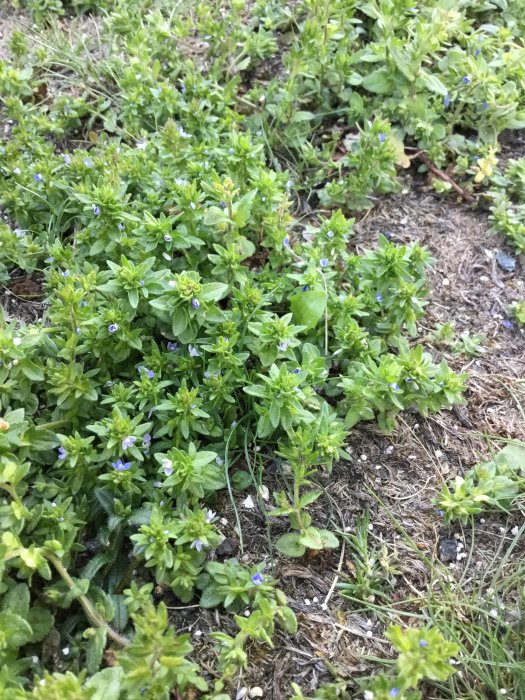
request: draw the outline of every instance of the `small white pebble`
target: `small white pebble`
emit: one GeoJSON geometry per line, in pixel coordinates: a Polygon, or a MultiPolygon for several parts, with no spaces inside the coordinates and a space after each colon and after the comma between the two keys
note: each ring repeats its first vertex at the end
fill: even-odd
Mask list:
{"type": "Polygon", "coordinates": [[[245,617],[249,617],[250,615],[251,614],[249,609],[246,609],[243,614],[244,614],[245,617]]]}
{"type": "Polygon", "coordinates": [[[351,526],[347,526],[344,528],[345,532],[350,532],[352,531],[352,527],[351,526]]]}
{"type": "Polygon", "coordinates": [[[453,562],[449,564],[449,568],[451,569],[455,569],[455,565],[456,567],[455,562],[454,564],[453,562]]]}
{"type": "Polygon", "coordinates": [[[371,628],[373,627],[373,623],[371,619],[368,619],[366,622],[366,627],[371,628]]]}
{"type": "Polygon", "coordinates": [[[307,598],[304,599],[304,603],[306,606],[310,606],[311,605],[311,601],[307,598]]]}
{"type": "Polygon", "coordinates": [[[385,453],[389,455],[393,453],[394,450],[394,446],[392,445],[390,445],[385,449],[385,453]]]}
{"type": "Polygon", "coordinates": [[[321,605],[321,609],[324,611],[328,610],[328,606],[327,603],[323,602],[321,605]]]}
{"type": "Polygon", "coordinates": [[[64,656],[68,656],[70,652],[70,648],[67,646],[62,649],[62,652],[64,656]]]}
{"type": "Polygon", "coordinates": [[[466,552],[462,552],[457,554],[457,560],[460,561],[466,558],[467,558],[468,554],[466,552]]]}
{"type": "Polygon", "coordinates": [[[457,533],[453,533],[455,534],[453,536],[455,540],[460,540],[461,538],[461,534],[457,533]]]}
{"type": "Polygon", "coordinates": [[[481,524],[485,524],[486,520],[484,518],[480,518],[480,522],[481,524]]]}
{"type": "Polygon", "coordinates": [[[457,545],[457,550],[460,551],[464,548],[464,544],[462,542],[458,542],[457,545]]]}
{"type": "Polygon", "coordinates": [[[374,529],[374,525],[371,523],[369,523],[368,528],[369,531],[372,531],[374,529]]]}
{"type": "Polygon", "coordinates": [[[262,698],[263,696],[263,690],[259,687],[253,687],[250,691],[249,696],[250,694],[250,698],[262,698]]]}
{"type": "Polygon", "coordinates": [[[39,657],[35,655],[33,656],[32,657],[32,663],[34,664],[38,664],[39,662],[39,657]]]}
{"type": "Polygon", "coordinates": [[[220,524],[224,526],[228,525],[228,520],[224,517],[220,519],[220,524]]]}
{"type": "Polygon", "coordinates": [[[504,688],[503,688],[499,689],[500,696],[501,695],[505,696],[507,694],[507,690],[504,688]]]}
{"type": "Polygon", "coordinates": [[[376,470],[380,470],[382,467],[382,465],[376,465],[375,468],[376,470]]]}
{"type": "Polygon", "coordinates": [[[203,634],[201,630],[197,629],[193,632],[193,634],[195,637],[199,637],[203,634]]]}
{"type": "Polygon", "coordinates": [[[318,598],[316,595],[314,598],[313,596],[312,602],[314,603],[318,603],[318,598]]]}
{"type": "Polygon", "coordinates": [[[504,527],[499,527],[499,531],[502,535],[503,534],[506,532],[506,528],[504,527]]]}
{"type": "Polygon", "coordinates": [[[368,457],[364,454],[363,453],[360,457],[360,460],[363,462],[367,461],[368,457]]]}
{"type": "Polygon", "coordinates": [[[415,455],[409,455],[408,458],[410,460],[416,460],[417,458],[417,456],[415,455]]]}
{"type": "Polygon", "coordinates": [[[494,608],[489,611],[489,615],[494,618],[496,618],[498,617],[498,613],[497,609],[494,608]]]}
{"type": "Polygon", "coordinates": [[[445,286],[449,286],[450,284],[450,282],[448,278],[444,278],[442,281],[442,285],[445,286]]]}
{"type": "Polygon", "coordinates": [[[511,534],[514,536],[518,534],[519,529],[518,526],[514,526],[511,530],[511,534]]]}
{"type": "Polygon", "coordinates": [[[373,691],[365,690],[363,696],[363,700],[374,700],[375,696],[373,691]]]}
{"type": "Polygon", "coordinates": [[[436,450],[435,453],[436,458],[440,459],[443,455],[443,452],[440,450],[436,450]]]}
{"type": "Polygon", "coordinates": [[[369,638],[373,637],[373,632],[370,630],[369,630],[366,632],[366,636],[369,638]]]}

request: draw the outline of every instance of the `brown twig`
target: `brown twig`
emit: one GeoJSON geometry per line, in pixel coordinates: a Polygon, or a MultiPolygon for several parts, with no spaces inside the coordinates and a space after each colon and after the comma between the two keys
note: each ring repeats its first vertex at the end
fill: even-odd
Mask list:
{"type": "Polygon", "coordinates": [[[418,158],[423,161],[429,170],[438,178],[450,184],[453,189],[467,202],[472,203],[476,201],[475,197],[461,187],[446,173],[438,168],[430,159],[428,155],[423,151],[419,151],[409,157],[412,160],[418,158]]]}

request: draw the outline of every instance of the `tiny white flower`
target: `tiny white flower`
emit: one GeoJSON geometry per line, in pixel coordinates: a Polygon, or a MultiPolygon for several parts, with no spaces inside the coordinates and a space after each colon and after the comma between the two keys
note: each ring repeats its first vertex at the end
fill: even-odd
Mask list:
{"type": "Polygon", "coordinates": [[[64,656],[68,656],[70,652],[70,648],[67,646],[62,649],[62,652],[64,656]]]}
{"type": "Polygon", "coordinates": [[[14,337],[16,338],[13,338],[13,343],[15,346],[19,346],[22,342],[22,338],[18,337],[14,337]]]}

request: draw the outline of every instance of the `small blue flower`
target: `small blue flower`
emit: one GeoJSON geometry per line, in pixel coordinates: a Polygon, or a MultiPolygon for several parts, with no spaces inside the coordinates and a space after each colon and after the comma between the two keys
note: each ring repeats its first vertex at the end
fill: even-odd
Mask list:
{"type": "Polygon", "coordinates": [[[481,53],[481,49],[477,48],[474,52],[474,56],[476,57],[480,55],[481,53]]]}
{"type": "Polygon", "coordinates": [[[198,406],[194,403],[192,403],[191,406],[192,409],[196,409],[197,407],[198,406]]]}
{"type": "Polygon", "coordinates": [[[131,466],[131,462],[125,462],[125,463],[120,459],[116,460],[118,461],[112,463],[112,466],[119,472],[125,471],[129,470],[131,466]]]}
{"type": "Polygon", "coordinates": [[[188,349],[190,357],[199,357],[201,356],[199,352],[193,345],[189,344],[188,349]]]}
{"type": "Polygon", "coordinates": [[[211,378],[211,376],[212,376],[210,372],[206,371],[204,373],[204,377],[207,379],[211,378]]]}
{"type": "Polygon", "coordinates": [[[93,208],[93,213],[95,216],[99,216],[101,212],[100,207],[97,205],[93,205],[92,210],[93,208]]]}
{"type": "Polygon", "coordinates": [[[71,162],[71,158],[68,154],[64,154],[63,157],[64,163],[65,165],[69,165],[71,162]]]}
{"type": "Polygon", "coordinates": [[[228,151],[229,154],[234,154],[235,152],[233,148],[229,148],[228,151]]]}
{"type": "Polygon", "coordinates": [[[108,330],[110,333],[114,333],[118,331],[119,329],[119,328],[118,324],[114,323],[108,325],[108,330]]]}
{"type": "Polygon", "coordinates": [[[43,177],[41,173],[35,173],[33,177],[34,180],[38,182],[42,181],[43,179],[43,177]]]}
{"type": "Polygon", "coordinates": [[[444,97],[443,101],[444,107],[447,108],[448,108],[452,101],[452,100],[448,94],[444,97]]]}
{"type": "Polygon", "coordinates": [[[62,446],[58,448],[58,459],[60,460],[64,460],[68,455],[68,454],[67,450],[63,447],[62,446]]]}
{"type": "Polygon", "coordinates": [[[328,232],[327,230],[326,236],[330,239],[334,237],[334,232],[330,230],[328,232]]]}
{"type": "Polygon", "coordinates": [[[224,460],[219,456],[217,456],[215,460],[215,461],[218,466],[222,466],[224,464],[224,460]]]}
{"type": "Polygon", "coordinates": [[[258,572],[251,576],[252,583],[257,586],[262,584],[263,582],[263,578],[262,573],[258,572]]]}
{"type": "Polygon", "coordinates": [[[171,460],[166,458],[162,460],[162,466],[164,473],[166,476],[170,476],[173,472],[173,464],[171,460]]]}
{"type": "Polygon", "coordinates": [[[91,168],[93,165],[93,161],[89,158],[87,158],[83,160],[84,165],[88,168],[91,168]]]}
{"type": "Polygon", "coordinates": [[[167,344],[167,350],[171,352],[177,350],[178,346],[179,345],[175,342],[173,342],[169,341],[167,344]]]}
{"type": "Polygon", "coordinates": [[[201,552],[203,547],[203,543],[201,540],[197,539],[191,542],[190,549],[194,549],[199,552],[201,552]]]}
{"type": "Polygon", "coordinates": [[[278,344],[278,349],[283,352],[287,350],[289,346],[289,341],[287,340],[280,340],[278,344]]]}
{"type": "Polygon", "coordinates": [[[302,291],[305,292],[309,290],[309,286],[308,285],[305,285],[302,287],[302,291]]]}
{"type": "Polygon", "coordinates": [[[412,381],[414,380],[410,377],[406,377],[405,381],[408,383],[414,382],[412,381]]]}
{"type": "Polygon", "coordinates": [[[171,242],[172,240],[172,236],[168,234],[167,234],[163,236],[165,242],[171,242]]]}
{"type": "Polygon", "coordinates": [[[222,208],[226,208],[226,202],[225,202],[221,200],[219,203],[219,206],[222,208]]]}
{"type": "Polygon", "coordinates": [[[140,280],[139,283],[140,287],[144,287],[145,286],[145,282],[144,280],[140,280]]]}
{"type": "Polygon", "coordinates": [[[464,76],[463,79],[463,83],[468,84],[472,83],[471,82],[471,78],[468,76],[464,76]]]}
{"type": "Polygon", "coordinates": [[[143,444],[144,446],[146,445],[149,447],[152,438],[150,434],[148,433],[142,437],[143,444]]]}
{"type": "Polygon", "coordinates": [[[121,444],[122,446],[122,450],[126,450],[134,445],[137,439],[135,436],[128,436],[123,439],[121,444]]]}
{"type": "Polygon", "coordinates": [[[290,237],[287,235],[286,235],[283,240],[283,244],[285,247],[289,247],[290,243],[290,237]]]}
{"type": "Polygon", "coordinates": [[[503,327],[507,329],[512,329],[516,327],[516,325],[512,320],[508,319],[504,319],[502,322],[503,327]]]}
{"type": "Polygon", "coordinates": [[[19,167],[15,167],[13,170],[13,173],[16,175],[20,175],[21,173],[21,169],[19,167]]]}
{"type": "Polygon", "coordinates": [[[211,523],[215,517],[216,515],[217,514],[213,511],[209,509],[208,508],[205,519],[206,523],[211,523]]]}
{"type": "Polygon", "coordinates": [[[198,309],[200,306],[200,302],[195,298],[194,297],[191,301],[191,304],[194,309],[198,309]]]}
{"type": "Polygon", "coordinates": [[[392,388],[395,392],[399,391],[399,385],[396,383],[394,382],[389,384],[390,388],[392,388]]]}
{"type": "Polygon", "coordinates": [[[389,697],[394,698],[396,698],[399,694],[400,690],[396,687],[395,687],[391,689],[389,693],[389,697]]]}
{"type": "Polygon", "coordinates": [[[386,140],[387,136],[383,132],[379,132],[378,137],[379,141],[382,143],[384,143],[386,140]]]}
{"type": "Polygon", "coordinates": [[[375,300],[378,302],[382,302],[383,301],[383,297],[381,293],[377,293],[375,296],[375,300]]]}
{"type": "Polygon", "coordinates": [[[320,266],[323,268],[327,267],[329,263],[328,259],[324,258],[323,257],[320,261],[320,266]]]}
{"type": "Polygon", "coordinates": [[[483,104],[481,105],[483,110],[488,110],[489,108],[489,104],[487,102],[483,102],[485,103],[481,103],[483,104]]]}
{"type": "Polygon", "coordinates": [[[421,639],[419,642],[419,646],[423,648],[428,647],[428,643],[425,639],[421,639]]]}
{"type": "Polygon", "coordinates": [[[77,327],[76,330],[76,334],[79,335],[80,335],[81,331],[80,327],[77,327]]]}
{"type": "Polygon", "coordinates": [[[69,274],[69,270],[65,270],[61,272],[61,276],[64,277],[68,277],[70,273],[69,274]]]}
{"type": "Polygon", "coordinates": [[[121,231],[125,229],[123,228],[125,228],[123,223],[121,222],[120,221],[117,225],[117,228],[121,231]]]}
{"type": "Polygon", "coordinates": [[[297,374],[300,373],[301,369],[300,368],[296,368],[293,370],[293,374],[297,374]]]}
{"type": "Polygon", "coordinates": [[[436,514],[440,517],[444,517],[445,513],[444,511],[440,509],[436,509],[436,514]]]}

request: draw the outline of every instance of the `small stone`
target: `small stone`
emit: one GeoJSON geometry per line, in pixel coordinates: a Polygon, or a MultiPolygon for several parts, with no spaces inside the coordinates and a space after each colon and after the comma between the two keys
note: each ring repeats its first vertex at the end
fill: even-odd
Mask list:
{"type": "Polygon", "coordinates": [[[244,507],[248,509],[253,509],[255,508],[255,504],[253,499],[251,495],[248,495],[248,496],[243,502],[244,507]]]}
{"type": "Polygon", "coordinates": [[[324,611],[328,610],[328,606],[327,603],[323,602],[321,605],[321,609],[324,611]]]}
{"type": "Polygon", "coordinates": [[[502,251],[499,251],[496,255],[496,261],[499,267],[506,272],[513,272],[516,267],[516,259],[502,251]]]}
{"type": "Polygon", "coordinates": [[[440,450],[436,450],[435,452],[435,456],[438,460],[439,459],[443,456],[443,452],[440,450]]]}
{"type": "Polygon", "coordinates": [[[392,454],[394,450],[394,446],[393,445],[389,445],[385,450],[385,454],[389,454],[388,455],[392,454]]]}
{"type": "Polygon", "coordinates": [[[250,698],[262,698],[263,696],[263,690],[259,687],[254,687],[249,691],[250,698]]]}
{"type": "Polygon", "coordinates": [[[237,542],[232,538],[226,538],[217,546],[216,551],[217,557],[222,558],[229,558],[233,557],[237,554],[239,547],[237,542]]]}
{"type": "Polygon", "coordinates": [[[364,454],[363,453],[360,457],[360,460],[363,462],[367,461],[368,457],[364,454]]]}
{"type": "Polygon", "coordinates": [[[220,522],[220,524],[224,526],[228,525],[228,520],[224,517],[222,517],[219,522],[220,522]]]}
{"type": "Polygon", "coordinates": [[[313,603],[318,603],[318,598],[316,595],[312,600],[313,603]]]}
{"type": "Polygon", "coordinates": [[[445,286],[449,286],[450,284],[450,282],[448,278],[444,278],[442,281],[442,285],[445,286]]]}
{"type": "Polygon", "coordinates": [[[511,530],[511,534],[514,536],[518,534],[519,529],[518,526],[514,526],[511,530]]]}
{"type": "Polygon", "coordinates": [[[457,553],[457,544],[455,539],[447,538],[442,538],[439,544],[438,551],[440,560],[445,563],[452,562],[456,561],[457,553]]]}
{"type": "Polygon", "coordinates": [[[311,605],[311,601],[307,598],[305,598],[304,603],[306,606],[310,606],[311,605]]]}
{"type": "Polygon", "coordinates": [[[481,524],[485,524],[486,520],[484,518],[480,518],[480,522],[481,524]]]}
{"type": "Polygon", "coordinates": [[[197,630],[194,631],[193,634],[195,637],[199,637],[202,636],[203,633],[202,630],[197,629],[197,630]]]}
{"type": "Polygon", "coordinates": [[[369,630],[366,632],[366,636],[369,638],[373,637],[373,632],[370,630],[369,630]]]}

